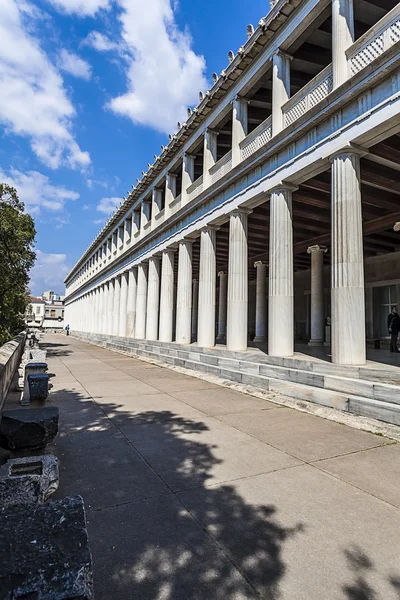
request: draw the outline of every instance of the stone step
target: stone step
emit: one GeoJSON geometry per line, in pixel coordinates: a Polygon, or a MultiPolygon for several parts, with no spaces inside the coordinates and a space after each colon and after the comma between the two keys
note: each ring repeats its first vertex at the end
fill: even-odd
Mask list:
{"type": "Polygon", "coordinates": [[[87,340],[104,346],[110,349],[126,352],[135,355],[157,360],[167,364],[213,375],[227,380],[298,399],[304,400],[358,415],[370,417],[400,426],[400,388],[394,385],[328,374],[324,375],[292,367],[255,363],[234,358],[229,358],[213,353],[206,353],[195,347],[189,348],[155,342],[143,341],[121,338],[109,338],[105,339],[100,336],[90,336],[87,340]]]}

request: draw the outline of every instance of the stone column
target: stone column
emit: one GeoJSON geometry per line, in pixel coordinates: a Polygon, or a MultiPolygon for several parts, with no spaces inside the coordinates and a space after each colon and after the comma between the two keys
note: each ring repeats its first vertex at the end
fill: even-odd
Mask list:
{"type": "Polygon", "coordinates": [[[218,326],[217,343],[223,344],[226,343],[226,332],[227,310],[227,273],[222,271],[218,273],[219,281],[219,295],[218,318],[218,326]]]}
{"type": "Polygon", "coordinates": [[[109,296],[108,308],[108,312],[107,333],[109,335],[113,335],[113,323],[114,319],[113,315],[114,309],[114,279],[110,279],[109,282],[109,291],[108,298],[109,296]]]}
{"type": "Polygon", "coordinates": [[[157,255],[149,259],[148,274],[147,314],[146,323],[146,340],[158,340],[158,334],[159,311],[160,293],[160,259],[157,255]]]}
{"type": "Polygon", "coordinates": [[[267,319],[266,281],[267,264],[262,261],[257,261],[254,265],[257,270],[256,287],[255,334],[254,342],[262,342],[266,341],[267,319]]]}
{"type": "Polygon", "coordinates": [[[348,66],[346,54],[346,50],[354,43],[354,21],[353,0],[332,0],[332,57],[333,79],[333,88],[338,87],[348,79],[348,66]]]}
{"type": "Polygon", "coordinates": [[[191,332],[191,337],[192,341],[197,340],[198,330],[198,310],[199,288],[199,282],[197,279],[193,279],[192,284],[192,309],[191,332]]]}
{"type": "Polygon", "coordinates": [[[191,316],[192,302],[192,248],[193,242],[190,240],[182,240],[179,244],[179,256],[178,271],[177,294],[176,321],[176,342],[182,344],[191,344],[191,316]]]}
{"type": "Polygon", "coordinates": [[[147,292],[148,278],[148,265],[145,263],[141,263],[138,267],[137,299],[136,308],[136,316],[135,337],[139,339],[145,339],[146,329],[147,292]]]}
{"type": "Polygon", "coordinates": [[[170,205],[176,197],[176,184],[177,174],[168,172],[166,177],[165,198],[165,218],[169,217],[170,211],[170,205]]]}
{"type": "Polygon", "coordinates": [[[203,171],[203,189],[211,185],[211,176],[209,170],[214,166],[217,161],[217,139],[218,133],[208,128],[207,128],[204,135],[204,148],[203,171]]]}
{"type": "Polygon", "coordinates": [[[272,134],[273,136],[279,133],[284,127],[284,123],[282,107],[288,100],[290,96],[290,67],[291,57],[281,50],[277,50],[273,57],[272,88],[272,134]]]}
{"type": "Polygon", "coordinates": [[[182,184],[181,201],[181,205],[183,206],[188,203],[188,198],[187,189],[194,181],[194,163],[195,157],[185,152],[183,159],[182,172],[182,184]]]}
{"type": "Polygon", "coordinates": [[[215,344],[215,321],[216,299],[216,228],[208,227],[201,230],[200,247],[200,260],[199,281],[198,304],[198,321],[197,340],[198,346],[205,347],[213,347],[215,344]]]}
{"type": "Polygon", "coordinates": [[[331,329],[331,344],[332,362],[347,365],[361,365],[366,363],[365,318],[362,214],[360,172],[360,153],[351,150],[339,152],[331,158],[332,164],[332,261],[331,274],[332,280],[331,303],[332,310],[331,329]]]}
{"type": "Polygon", "coordinates": [[[119,336],[123,337],[127,337],[127,309],[128,287],[128,272],[124,272],[121,276],[121,285],[120,300],[119,323],[119,336]]]}
{"type": "Polygon", "coordinates": [[[160,312],[159,336],[159,340],[163,342],[172,342],[173,336],[173,321],[174,299],[174,250],[169,249],[162,252],[161,279],[160,312]]]}
{"type": "Polygon", "coordinates": [[[135,327],[136,307],[137,285],[137,269],[134,267],[129,270],[128,281],[128,288],[127,311],[127,331],[126,335],[129,337],[135,337],[135,327]]]}
{"type": "Polygon", "coordinates": [[[114,280],[114,295],[113,318],[113,335],[118,337],[119,333],[120,308],[121,292],[121,277],[117,276],[114,280]]]}
{"type": "Polygon", "coordinates": [[[322,346],[324,342],[324,329],[325,325],[324,304],[324,264],[323,255],[328,251],[325,246],[314,245],[309,247],[307,251],[311,256],[311,337],[308,346],[322,346]]]}
{"type": "Polygon", "coordinates": [[[293,236],[292,213],[292,192],[296,189],[291,186],[282,185],[271,192],[270,201],[270,231],[269,254],[269,295],[268,312],[269,316],[268,327],[268,352],[270,356],[285,357],[292,356],[294,349],[294,317],[293,266],[293,236]]]}
{"type": "Polygon", "coordinates": [[[247,240],[248,234],[248,215],[250,211],[243,209],[239,209],[230,214],[229,243],[228,287],[227,310],[227,349],[233,351],[242,351],[247,349],[248,315],[248,244],[247,240]]]}
{"type": "Polygon", "coordinates": [[[104,319],[105,305],[105,288],[104,284],[101,284],[100,288],[100,309],[99,320],[98,333],[102,335],[104,328],[104,323],[105,317],[104,319]]]}
{"type": "Polygon", "coordinates": [[[232,105],[233,107],[233,113],[232,117],[233,121],[232,132],[232,168],[241,162],[241,151],[239,145],[247,135],[248,131],[248,100],[237,96],[233,101],[232,105]]]}

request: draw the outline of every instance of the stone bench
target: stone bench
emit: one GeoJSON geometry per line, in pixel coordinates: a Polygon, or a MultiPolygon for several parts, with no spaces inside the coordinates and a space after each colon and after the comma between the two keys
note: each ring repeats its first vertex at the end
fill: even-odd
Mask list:
{"type": "Polygon", "coordinates": [[[44,503],[58,488],[59,480],[58,461],[56,457],[51,455],[11,459],[6,464],[0,467],[0,507],[3,507],[25,503],[44,503]]]}
{"type": "Polygon", "coordinates": [[[44,407],[42,408],[36,408],[16,409],[3,412],[2,418],[0,424],[0,447],[10,450],[32,450],[42,448],[53,441],[58,432],[58,427],[59,411],[58,407],[44,407]]]}
{"type": "Polygon", "coordinates": [[[48,397],[49,389],[49,375],[46,373],[35,373],[27,375],[28,382],[30,401],[44,401],[48,397]]]}
{"type": "Polygon", "coordinates": [[[0,509],[0,554],[2,558],[0,562],[0,581],[1,599],[12,600],[19,598],[29,598],[40,600],[58,599],[93,600],[93,583],[92,560],[89,547],[84,504],[80,496],[39,504],[28,504],[0,509]]]}

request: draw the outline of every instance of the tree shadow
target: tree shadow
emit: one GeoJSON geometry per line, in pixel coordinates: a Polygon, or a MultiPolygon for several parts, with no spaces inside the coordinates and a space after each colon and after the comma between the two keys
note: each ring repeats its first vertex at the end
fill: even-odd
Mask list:
{"type": "Polygon", "coordinates": [[[287,571],[281,552],[286,541],[303,530],[300,523],[288,528],[279,523],[277,506],[261,505],[242,497],[234,484],[211,486],[214,471],[224,462],[215,455],[219,441],[202,441],[201,437],[208,434],[210,428],[204,422],[179,415],[168,409],[158,410],[128,410],[122,402],[96,402],[78,393],[65,389],[53,393],[49,400],[60,407],[60,431],[55,443],[47,448],[45,452],[58,455],[60,463],[60,488],[53,498],[76,494],[83,495],[87,511],[90,544],[93,555],[96,600],[139,598],[143,600],[220,599],[224,600],[262,598],[272,600],[280,599],[279,584],[287,571]]]}
{"type": "MultiPolygon", "coordinates": [[[[347,561],[348,567],[354,574],[354,581],[350,584],[344,586],[343,590],[349,600],[378,600],[382,597],[379,591],[368,582],[368,574],[373,572],[375,568],[374,564],[365,552],[358,546],[353,546],[352,548],[345,550],[344,554],[347,561]]],[[[387,579],[387,583],[391,586],[400,600],[400,575],[390,575],[387,579]]]]}

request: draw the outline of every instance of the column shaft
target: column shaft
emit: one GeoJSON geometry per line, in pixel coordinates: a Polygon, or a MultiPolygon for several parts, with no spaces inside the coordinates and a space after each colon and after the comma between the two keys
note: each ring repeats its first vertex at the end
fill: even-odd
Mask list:
{"type": "Polygon", "coordinates": [[[136,308],[137,286],[137,272],[136,268],[132,268],[129,270],[128,281],[128,288],[127,311],[127,337],[135,337],[135,326],[136,308]]]}
{"type": "Polygon", "coordinates": [[[273,57],[272,88],[272,134],[273,136],[279,133],[284,127],[284,121],[283,117],[282,106],[286,103],[290,96],[290,65],[291,57],[282,51],[278,50],[273,57]]]}
{"type": "Polygon", "coordinates": [[[293,237],[292,214],[292,189],[283,187],[272,191],[270,198],[270,233],[269,256],[269,298],[268,309],[269,313],[268,332],[268,353],[273,356],[284,357],[293,355],[294,347],[294,305],[293,282],[293,237]]]}
{"type": "Polygon", "coordinates": [[[346,54],[346,50],[353,44],[354,38],[354,19],[353,0],[332,0],[332,57],[333,79],[333,87],[336,88],[348,79],[348,66],[346,54]]]}
{"type": "Polygon", "coordinates": [[[114,280],[112,279],[110,280],[109,281],[109,292],[108,313],[107,335],[112,335],[113,333],[113,321],[114,299],[114,280]]]}
{"type": "Polygon", "coordinates": [[[191,337],[192,341],[197,341],[198,329],[198,317],[199,303],[198,305],[199,297],[199,282],[197,279],[193,279],[192,284],[192,309],[191,332],[191,337]]]}
{"type": "Polygon", "coordinates": [[[159,257],[153,257],[149,259],[148,274],[147,314],[146,325],[146,339],[151,340],[158,340],[158,334],[159,311],[160,291],[160,261],[159,257]]]}
{"type": "Polygon", "coordinates": [[[261,261],[254,263],[257,270],[256,288],[255,335],[254,341],[258,342],[262,342],[266,341],[267,321],[267,310],[266,287],[266,277],[267,267],[265,263],[261,261]]]}
{"type": "Polygon", "coordinates": [[[114,294],[113,317],[113,335],[118,337],[119,333],[120,308],[121,290],[121,280],[120,276],[116,276],[114,280],[114,294]]]}
{"type": "Polygon", "coordinates": [[[176,319],[176,342],[182,344],[191,344],[191,338],[192,284],[192,241],[188,240],[182,240],[179,244],[179,254],[178,275],[177,296],[176,319]]]}
{"type": "Polygon", "coordinates": [[[332,361],[339,364],[356,365],[364,364],[366,359],[364,279],[362,218],[360,171],[360,156],[354,152],[346,151],[332,158],[332,267],[331,271],[332,281],[331,302],[332,308],[331,331],[331,343],[332,361]]]}
{"type": "Polygon", "coordinates": [[[247,349],[248,318],[248,245],[247,241],[248,231],[248,211],[238,210],[230,215],[229,242],[228,290],[227,309],[227,350],[240,351],[247,349]]]}
{"type": "Polygon", "coordinates": [[[219,293],[218,316],[218,326],[217,343],[226,343],[226,333],[227,311],[227,273],[221,271],[218,273],[219,281],[219,293]]]}
{"type": "Polygon", "coordinates": [[[139,339],[145,339],[146,329],[147,292],[148,278],[148,267],[146,263],[141,263],[138,267],[137,301],[136,308],[136,316],[135,337],[139,339]]]}
{"type": "Polygon", "coordinates": [[[316,245],[308,248],[308,253],[311,254],[311,338],[309,342],[309,346],[319,346],[323,345],[324,339],[324,327],[325,323],[324,306],[324,279],[323,275],[324,267],[324,263],[323,256],[327,249],[323,246],[316,245]]]}
{"type": "Polygon", "coordinates": [[[120,300],[119,323],[119,336],[126,337],[127,333],[127,310],[128,288],[128,272],[126,272],[121,275],[121,285],[120,300]]]}
{"type": "Polygon", "coordinates": [[[172,342],[173,332],[173,320],[174,298],[174,250],[164,250],[162,256],[161,290],[160,303],[160,315],[159,336],[159,340],[165,342],[172,342]]]}
{"type": "Polygon", "coordinates": [[[204,147],[203,170],[203,187],[204,189],[210,185],[211,185],[211,176],[209,170],[214,166],[217,161],[217,132],[209,129],[206,129],[204,136],[204,147]]]}
{"type": "Polygon", "coordinates": [[[236,97],[233,102],[232,131],[232,166],[235,166],[241,162],[241,155],[240,144],[247,135],[248,131],[248,101],[243,98],[236,97]]]}
{"type": "Polygon", "coordinates": [[[185,153],[183,158],[182,175],[182,182],[181,203],[183,207],[188,201],[187,188],[193,183],[194,179],[194,156],[189,154],[185,153]]]}
{"type": "Polygon", "coordinates": [[[216,230],[212,228],[206,228],[201,231],[200,248],[200,266],[199,279],[198,302],[198,319],[197,340],[198,346],[211,347],[215,345],[215,320],[216,298],[216,230]]]}

